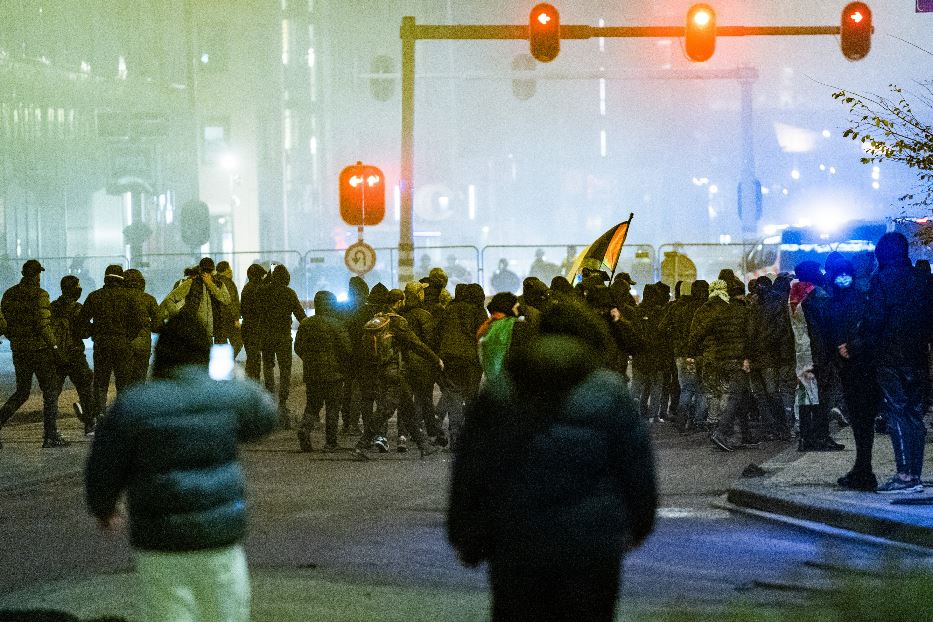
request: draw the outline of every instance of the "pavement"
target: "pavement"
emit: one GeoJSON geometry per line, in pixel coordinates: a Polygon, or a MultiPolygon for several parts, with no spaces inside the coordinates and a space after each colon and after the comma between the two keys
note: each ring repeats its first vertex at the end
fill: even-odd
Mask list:
{"type": "MultiPolygon", "coordinates": [[[[850,428],[844,428],[834,435],[836,440],[846,445],[846,450],[835,452],[799,452],[792,447],[759,465],[765,472],[765,476],[739,479],[728,489],[727,500],[733,506],[827,526],[918,547],[933,548],[933,484],[927,480],[925,493],[889,495],[852,491],[840,488],[836,483],[837,478],[848,472],[854,462],[854,442],[850,428]]],[[[873,451],[874,472],[881,484],[896,472],[891,440],[887,435],[876,435],[873,451]]],[[[926,450],[924,471],[928,478],[933,466],[933,444],[926,450]]]]}

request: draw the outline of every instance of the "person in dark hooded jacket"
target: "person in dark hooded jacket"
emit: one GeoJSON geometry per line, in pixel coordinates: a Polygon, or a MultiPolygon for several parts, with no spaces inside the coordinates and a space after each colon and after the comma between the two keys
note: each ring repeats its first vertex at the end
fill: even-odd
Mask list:
{"type": "Polygon", "coordinates": [[[261,341],[259,329],[263,312],[262,302],[259,292],[268,273],[260,264],[251,264],[247,270],[247,280],[240,295],[240,309],[242,317],[241,336],[246,353],[245,370],[247,376],[259,382],[262,370],[261,349],[261,341]]]}
{"type": "MultiPolygon", "coordinates": [[[[862,351],[859,357],[846,359],[839,356],[834,361],[838,368],[843,392],[856,447],[855,462],[851,470],[837,480],[840,486],[856,490],[875,492],[878,483],[872,467],[872,452],[874,437],[874,425],[880,406],[881,396],[877,381],[874,363],[869,353],[862,351]]],[[[855,272],[853,265],[843,258],[832,265],[831,270],[827,275],[831,296],[829,308],[829,335],[832,347],[837,350],[843,344],[858,342],[858,331],[866,312],[868,301],[866,293],[857,289],[854,282],[855,272]]]]}
{"type": "Polygon", "coordinates": [[[455,443],[463,425],[463,410],[466,403],[474,397],[479,386],[482,373],[477,347],[477,332],[488,316],[484,307],[485,299],[482,287],[477,284],[461,284],[456,287],[454,299],[446,310],[438,326],[438,355],[444,362],[445,391],[448,395],[446,401],[448,409],[449,426],[449,435],[451,443],[455,443]]]}
{"type": "MultiPolygon", "coordinates": [[[[407,382],[411,391],[416,419],[423,422],[427,436],[434,438],[436,443],[443,446],[447,444],[446,436],[439,426],[433,398],[437,375],[437,370],[433,362],[422,357],[415,351],[407,351],[406,355],[405,368],[407,382]]],[[[409,282],[404,289],[405,299],[401,314],[417,337],[430,348],[436,349],[436,320],[424,306],[424,300],[426,285],[419,282],[409,282]]],[[[408,403],[403,403],[403,407],[408,407],[408,403]]]]}
{"type": "Polygon", "coordinates": [[[838,350],[843,359],[856,360],[867,353],[873,357],[877,368],[877,377],[884,400],[883,405],[894,450],[897,472],[889,481],[878,488],[881,493],[907,493],[923,491],[922,476],[926,431],[923,416],[929,377],[928,361],[933,323],[933,296],[929,278],[911,265],[908,254],[908,241],[901,233],[892,232],[881,237],[875,249],[879,267],[870,284],[866,313],[858,332],[858,340],[840,345],[838,350]]]}
{"type": "Polygon", "coordinates": [[[279,368],[278,394],[281,426],[288,430],[291,426],[290,416],[286,405],[290,392],[292,360],[292,342],[291,329],[293,316],[299,323],[307,317],[294,289],[289,287],[290,275],[285,265],[276,265],[259,295],[262,314],[259,329],[264,380],[266,388],[269,392],[275,394],[276,390],[275,369],[277,363],[279,368]]]}
{"type": "Polygon", "coordinates": [[[665,375],[667,368],[668,348],[660,333],[659,328],[666,302],[663,292],[656,284],[647,284],[644,289],[643,301],[637,308],[638,313],[635,327],[642,340],[650,345],[646,350],[632,357],[632,394],[638,405],[641,416],[650,422],[663,419],[666,414],[666,406],[663,402],[665,375]]]}
{"type": "Polygon", "coordinates": [[[613,621],[622,558],[646,539],[653,527],[658,499],[650,437],[619,375],[607,369],[604,354],[612,349],[605,323],[579,302],[566,300],[542,313],[540,337],[508,356],[503,382],[486,385],[470,408],[462,438],[455,451],[447,525],[449,540],[463,563],[471,567],[488,560],[493,621],[585,620],[589,622],[613,621]]]}
{"type": "Polygon", "coordinates": [[[752,389],[759,411],[761,421],[768,429],[767,433],[780,440],[788,441],[792,439],[794,420],[794,393],[796,386],[795,366],[796,362],[794,335],[791,326],[788,302],[792,279],[785,274],[777,277],[771,287],[766,290],[759,289],[758,303],[751,307],[750,338],[752,373],[752,389]]]}
{"type": "Polygon", "coordinates": [[[367,283],[359,276],[350,277],[348,285],[348,300],[340,308],[340,315],[351,341],[351,354],[345,374],[340,410],[342,421],[342,433],[349,435],[358,435],[362,433],[360,425],[360,405],[361,401],[359,369],[352,354],[357,342],[353,339],[358,336],[355,328],[361,329],[362,325],[357,323],[355,317],[359,310],[365,306],[370,295],[370,289],[367,283]]]}
{"type": "Polygon", "coordinates": [[[676,406],[678,422],[682,430],[686,431],[700,426],[706,418],[706,405],[705,396],[700,384],[700,370],[697,359],[688,351],[688,344],[691,324],[697,311],[707,301],[709,293],[709,284],[704,280],[698,280],[693,282],[689,289],[689,294],[684,294],[668,308],[659,326],[659,330],[665,335],[672,345],[680,388],[679,402],[676,406]]]}
{"type": "Polygon", "coordinates": [[[305,452],[312,451],[311,434],[322,406],[325,408],[325,449],[331,451],[338,449],[338,422],[341,393],[352,350],[349,336],[340,319],[335,295],[327,291],[318,291],[314,298],[314,314],[301,321],[295,339],[295,353],[301,358],[303,366],[303,377],[306,388],[306,404],[298,435],[300,449],[305,452]]]}

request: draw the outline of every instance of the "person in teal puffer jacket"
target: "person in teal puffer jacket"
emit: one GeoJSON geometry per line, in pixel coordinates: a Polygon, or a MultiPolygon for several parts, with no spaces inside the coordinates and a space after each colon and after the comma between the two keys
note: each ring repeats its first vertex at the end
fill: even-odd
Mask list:
{"type": "Polygon", "coordinates": [[[242,543],[246,530],[245,476],[237,455],[237,441],[255,440],[274,430],[278,412],[271,396],[254,383],[211,379],[208,369],[212,341],[201,323],[181,314],[164,326],[155,350],[154,382],[133,386],[118,397],[108,417],[98,427],[86,469],[86,502],[102,530],[116,530],[122,521],[117,502],[124,490],[128,493],[130,540],[136,552],[143,620],[214,620],[245,621],[249,619],[250,587],[242,543]]]}

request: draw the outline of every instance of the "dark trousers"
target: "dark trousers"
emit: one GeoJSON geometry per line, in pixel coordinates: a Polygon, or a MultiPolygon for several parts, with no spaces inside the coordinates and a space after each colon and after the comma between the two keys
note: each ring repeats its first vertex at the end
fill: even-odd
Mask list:
{"type": "Polygon", "coordinates": [[[325,436],[327,445],[336,445],[338,441],[338,421],[341,395],[344,382],[320,382],[305,375],[306,403],[303,419],[300,426],[302,432],[310,433],[313,429],[323,406],[325,410],[325,436]]]}
{"type": "Polygon", "coordinates": [[[620,567],[618,560],[611,561],[607,560],[590,564],[583,568],[563,569],[549,568],[545,570],[509,567],[493,562],[489,565],[492,591],[492,622],[610,622],[614,620],[615,606],[618,594],[620,567]]]}
{"type": "Polygon", "coordinates": [[[56,394],[60,395],[66,379],[70,380],[75,387],[84,417],[81,423],[92,424],[98,412],[94,398],[94,376],[83,351],[72,353],[71,360],[58,366],[56,394]]]}
{"type": "Polygon", "coordinates": [[[261,353],[264,381],[266,389],[275,396],[276,392],[275,368],[277,363],[279,368],[278,399],[280,409],[285,408],[290,392],[290,385],[292,365],[292,339],[290,335],[263,340],[261,353]]]}
{"type": "Polygon", "coordinates": [[[794,405],[796,382],[794,369],[786,366],[767,367],[754,371],[751,376],[751,389],[757,405],[762,426],[770,431],[780,435],[789,435],[793,429],[794,419],[794,405]]]}
{"type": "Polygon", "coordinates": [[[246,376],[260,382],[262,371],[262,351],[261,344],[254,338],[242,340],[246,353],[245,370],[246,376]]]}
{"type": "Polygon", "coordinates": [[[464,423],[464,415],[466,403],[474,399],[478,390],[482,374],[482,369],[477,362],[460,360],[452,359],[445,361],[444,378],[444,389],[447,397],[446,406],[448,412],[451,447],[456,449],[464,423]]]}
{"type": "Polygon", "coordinates": [[[921,477],[925,444],[926,430],[923,418],[928,378],[928,370],[924,368],[878,367],[877,378],[884,400],[883,412],[886,416],[895,456],[898,473],[917,477],[921,477]]]}
{"type": "Polygon", "coordinates": [[[855,441],[856,451],[855,463],[852,469],[853,473],[866,476],[872,474],[872,453],[874,438],[874,424],[881,405],[881,396],[874,369],[868,365],[846,364],[840,370],[840,379],[850,423],[855,441]]]}
{"type": "Polygon", "coordinates": [[[116,390],[118,395],[130,384],[132,372],[132,350],[128,340],[107,340],[105,341],[95,341],[93,354],[94,374],[95,403],[101,414],[105,412],[107,406],[109,387],[111,375],[115,377],[116,390]]]}
{"type": "Polygon", "coordinates": [[[56,363],[51,348],[34,351],[12,351],[12,361],[15,369],[16,389],[0,409],[0,427],[6,423],[28,399],[31,392],[33,375],[37,378],[43,397],[43,420],[45,438],[57,433],[58,399],[60,392],[60,385],[56,363]]]}
{"type": "Polygon", "coordinates": [[[151,351],[152,350],[132,349],[131,376],[130,383],[133,384],[145,382],[147,378],[151,351]]]}
{"type": "Polygon", "coordinates": [[[419,424],[416,419],[413,407],[403,406],[403,401],[413,402],[410,390],[397,369],[367,370],[361,383],[361,390],[364,406],[375,401],[376,405],[375,411],[367,412],[364,407],[364,431],[360,441],[360,446],[368,446],[378,437],[385,437],[388,422],[397,410],[399,431],[407,431],[419,446],[425,441],[419,424]]]}
{"type": "Polygon", "coordinates": [[[434,373],[424,369],[410,369],[407,375],[408,380],[413,396],[416,418],[423,423],[428,436],[436,436],[441,432],[434,404],[434,388],[435,382],[434,373]]]}

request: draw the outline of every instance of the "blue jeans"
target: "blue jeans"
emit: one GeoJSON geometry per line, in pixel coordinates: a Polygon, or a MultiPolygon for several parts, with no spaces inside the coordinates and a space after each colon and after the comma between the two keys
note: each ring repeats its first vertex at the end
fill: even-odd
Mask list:
{"type": "Polygon", "coordinates": [[[687,364],[685,357],[679,357],[675,360],[680,384],[680,398],[678,408],[678,414],[685,422],[689,421],[694,424],[701,425],[706,421],[706,397],[702,389],[696,360],[692,365],[687,364]]]}
{"type": "Polygon", "coordinates": [[[896,461],[898,473],[920,478],[922,470],[926,435],[926,428],[924,422],[925,401],[928,381],[928,370],[923,368],[899,367],[878,367],[877,377],[884,401],[881,411],[886,415],[896,461]]]}

